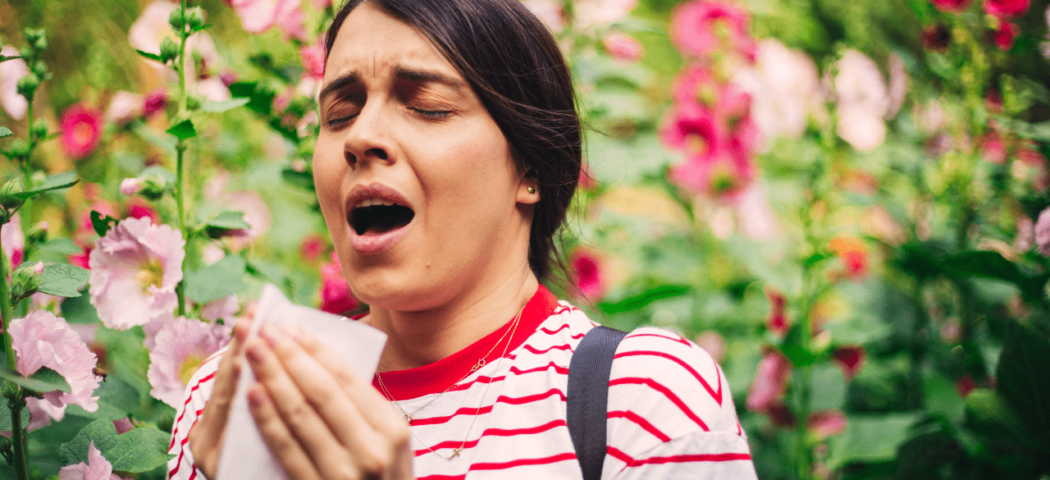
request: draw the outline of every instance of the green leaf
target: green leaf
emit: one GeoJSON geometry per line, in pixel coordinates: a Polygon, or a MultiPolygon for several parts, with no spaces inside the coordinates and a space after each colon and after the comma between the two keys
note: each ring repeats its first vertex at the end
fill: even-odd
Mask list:
{"type": "Polygon", "coordinates": [[[789,330],[780,345],[780,349],[796,368],[802,368],[814,364],[822,358],[807,347],[808,342],[804,335],[802,324],[796,323],[789,330]]]}
{"type": "Polygon", "coordinates": [[[95,446],[111,464],[114,472],[133,473],[147,472],[168,462],[173,456],[166,453],[170,435],[153,427],[139,427],[118,436],[111,420],[100,419],[90,423],[74,438],[60,447],[59,453],[65,465],[87,461],[88,446],[93,442],[95,446]]]}
{"type": "Polygon", "coordinates": [[[917,418],[915,414],[902,414],[898,413],[867,416],[852,415],[848,417],[848,426],[844,434],[829,438],[829,456],[827,460],[827,467],[833,471],[849,463],[860,462],[876,462],[892,460],[897,456],[898,447],[909,439],[911,427],[917,418]]]}
{"type": "Polygon", "coordinates": [[[969,393],[965,401],[965,414],[967,427],[981,435],[993,438],[1021,438],[1025,436],[1024,422],[1003,399],[996,391],[989,389],[977,389],[969,393]]]}
{"type": "Polygon", "coordinates": [[[998,252],[992,251],[965,251],[947,257],[943,260],[942,264],[945,271],[959,275],[980,277],[997,279],[1013,283],[1019,283],[1023,281],[1024,277],[1016,265],[1009,261],[998,252]]]}
{"type": "Polygon", "coordinates": [[[42,251],[62,256],[82,253],[82,249],[71,239],[67,238],[55,238],[57,239],[52,239],[42,244],[37,245],[36,248],[42,251]]]}
{"type": "MultiPolygon", "coordinates": [[[[11,411],[5,402],[0,405],[0,431],[10,432],[12,430],[11,411]]],[[[24,426],[28,425],[30,418],[29,408],[23,408],[21,412],[21,425],[24,426]]]]}
{"type": "Polygon", "coordinates": [[[185,140],[196,137],[197,133],[191,120],[188,119],[175,125],[167,130],[168,133],[174,136],[179,140],[185,140]]]}
{"type": "Polygon", "coordinates": [[[58,452],[63,464],[70,465],[82,462],[87,462],[89,446],[92,442],[96,448],[103,452],[117,442],[118,435],[114,425],[111,420],[99,419],[88,424],[71,440],[61,445],[58,452]]]}
{"type": "Polygon", "coordinates": [[[48,177],[42,185],[27,191],[19,193],[15,196],[24,200],[45,192],[63,189],[71,187],[79,182],[76,172],[66,172],[48,177]]]}
{"type": "Polygon", "coordinates": [[[136,49],[135,51],[141,56],[147,59],[156,61],[164,63],[163,58],[159,54],[155,54],[136,49]]]}
{"type": "Polygon", "coordinates": [[[109,230],[117,226],[120,220],[118,220],[93,210],[90,213],[90,217],[93,228],[100,237],[104,237],[109,230]]]}
{"type": "Polygon", "coordinates": [[[220,102],[208,100],[202,102],[200,110],[205,113],[218,113],[227,111],[246,105],[251,100],[248,98],[232,98],[232,99],[220,102]]]}
{"type": "Polygon", "coordinates": [[[1028,326],[1014,322],[1009,328],[996,371],[997,382],[996,391],[1016,412],[1022,419],[1035,440],[1044,446],[1046,451],[1050,451],[1050,338],[1044,333],[1028,326]]]}
{"type": "Polygon", "coordinates": [[[311,173],[297,171],[290,168],[282,169],[281,176],[285,181],[291,184],[311,191],[315,191],[315,186],[313,177],[311,173]]]}
{"type": "Polygon", "coordinates": [[[136,412],[141,402],[141,397],[139,393],[133,386],[116,375],[110,374],[93,393],[99,397],[98,403],[99,407],[95,412],[88,412],[76,404],[68,406],[66,411],[67,415],[71,415],[95,419],[99,418],[113,420],[124,418],[136,412]]]}
{"type": "Polygon", "coordinates": [[[2,138],[13,135],[12,131],[6,127],[0,127],[0,138],[2,138]]]}
{"type": "Polygon", "coordinates": [[[691,287],[680,285],[664,285],[646,290],[640,294],[625,298],[616,302],[599,302],[597,306],[602,313],[609,315],[639,310],[656,301],[685,295],[691,291],[691,287]]]}
{"type": "Polygon", "coordinates": [[[238,211],[225,211],[209,219],[204,222],[206,227],[223,230],[249,229],[251,226],[243,220],[244,212],[238,211]]]}
{"type": "Polygon", "coordinates": [[[199,305],[240,292],[248,287],[242,280],[246,273],[246,265],[243,259],[237,255],[227,255],[225,258],[201,270],[187,274],[186,279],[186,295],[199,305]]]}
{"type": "Polygon", "coordinates": [[[40,292],[63,297],[79,297],[81,294],[78,290],[87,283],[90,273],[88,270],[77,266],[66,264],[52,264],[44,267],[39,288],[40,292]]]}
{"type": "Polygon", "coordinates": [[[810,397],[809,411],[816,411],[834,409],[842,409],[846,398],[847,386],[842,370],[831,363],[826,362],[813,366],[811,380],[811,391],[818,393],[810,397]]]}
{"type": "Polygon", "coordinates": [[[69,385],[61,375],[47,367],[42,367],[35,373],[28,378],[11,369],[4,364],[0,368],[0,378],[7,380],[33,392],[42,393],[57,391],[68,393],[71,392],[69,385]]]}
{"type": "Polygon", "coordinates": [[[61,311],[67,323],[76,324],[96,324],[100,322],[96,308],[90,302],[90,296],[82,296],[78,297],[68,297],[63,300],[61,304],[61,311]]]}

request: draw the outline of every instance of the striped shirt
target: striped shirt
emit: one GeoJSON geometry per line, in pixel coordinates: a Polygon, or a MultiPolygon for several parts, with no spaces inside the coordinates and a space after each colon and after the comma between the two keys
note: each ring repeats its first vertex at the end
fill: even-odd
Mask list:
{"type": "MultiPolygon", "coordinates": [[[[570,357],[583,336],[596,325],[582,311],[556,298],[542,285],[525,307],[509,345],[507,356],[500,360],[506,343],[492,346],[509,331],[512,322],[443,360],[417,368],[382,373],[382,381],[403,412],[410,412],[415,474],[419,480],[552,479],[579,479],[583,478],[566,423],[566,395],[570,357]],[[470,369],[490,350],[483,367],[470,374],[470,369]],[[445,459],[461,446],[462,452],[450,460],[445,459]]],[[[674,333],[646,326],[627,335],[617,349],[612,366],[608,406],[607,450],[602,479],[756,479],[750,454],[747,439],[738,421],[728,383],[716,362],[702,348],[674,333]]],[[[205,477],[194,467],[186,436],[209,399],[220,355],[206,361],[190,381],[183,407],[176,416],[169,453],[175,455],[169,463],[169,479],[188,480],[205,477]]]]}

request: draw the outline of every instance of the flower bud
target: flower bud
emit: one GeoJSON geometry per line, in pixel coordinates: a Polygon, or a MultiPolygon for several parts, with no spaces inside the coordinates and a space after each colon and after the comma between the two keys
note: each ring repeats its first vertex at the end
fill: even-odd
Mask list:
{"type": "Polygon", "coordinates": [[[139,195],[152,201],[156,201],[163,197],[168,190],[168,184],[164,178],[154,175],[147,175],[141,178],[141,188],[138,192],[139,195]]]}
{"type": "Polygon", "coordinates": [[[171,37],[165,37],[162,41],[160,47],[160,56],[165,63],[173,60],[177,58],[179,54],[179,47],[171,37]]]}
{"type": "Polygon", "coordinates": [[[122,194],[129,196],[132,196],[142,190],[142,179],[131,177],[133,178],[127,178],[122,181],[119,188],[122,194]]]}
{"type": "Polygon", "coordinates": [[[41,31],[40,37],[33,43],[33,47],[38,51],[36,52],[41,52],[47,49],[49,45],[48,46],[48,41],[46,35],[41,31]]]}
{"type": "Polygon", "coordinates": [[[21,78],[17,83],[17,93],[28,99],[26,100],[32,99],[36,89],[39,87],[40,81],[39,77],[33,73],[29,73],[21,78]]]}
{"type": "Polygon", "coordinates": [[[18,138],[13,141],[7,152],[8,155],[14,159],[19,159],[28,156],[29,152],[29,145],[24,139],[18,138]]]}
{"type": "Polygon", "coordinates": [[[25,263],[20,266],[12,273],[11,280],[12,283],[11,288],[12,301],[16,302],[23,298],[29,297],[38,291],[43,271],[43,265],[40,261],[35,263],[25,263]]]}
{"type": "MultiPolygon", "coordinates": [[[[0,386],[0,393],[4,397],[10,399],[14,399],[18,394],[19,389],[17,385],[12,382],[4,380],[1,388],[0,386]]],[[[10,440],[7,441],[10,442],[10,440]]]]}
{"type": "Polygon", "coordinates": [[[193,95],[189,95],[187,98],[187,108],[190,110],[195,110],[200,109],[202,102],[199,96],[193,95]]]}
{"type": "Polygon", "coordinates": [[[17,179],[13,179],[4,184],[0,189],[0,206],[7,209],[17,208],[24,201],[16,195],[23,192],[23,188],[20,181],[17,179]]]}
{"type": "Polygon", "coordinates": [[[194,7],[187,12],[186,18],[186,22],[193,31],[203,26],[204,22],[204,14],[203,10],[199,7],[194,7]]]}
{"type": "Polygon", "coordinates": [[[46,65],[43,61],[37,60],[33,65],[32,72],[40,79],[49,79],[49,72],[46,65]]]}
{"type": "Polygon", "coordinates": [[[43,29],[30,29],[28,28],[23,31],[23,36],[28,46],[34,49],[38,52],[46,50],[48,46],[48,43],[46,33],[43,29]]]}
{"type": "Polygon", "coordinates": [[[181,8],[175,8],[171,13],[169,17],[169,23],[174,31],[180,31],[184,28],[185,22],[183,12],[181,8]]]}
{"type": "Polygon", "coordinates": [[[39,118],[34,121],[31,129],[31,133],[34,138],[40,140],[44,139],[48,133],[48,126],[47,122],[45,118],[39,118]]]}
{"type": "Polygon", "coordinates": [[[30,46],[25,46],[19,50],[19,54],[23,60],[28,60],[32,58],[34,52],[30,46]]]}
{"type": "Polygon", "coordinates": [[[42,221],[33,226],[27,231],[26,235],[29,242],[37,244],[47,242],[49,226],[47,221],[42,221]]]}

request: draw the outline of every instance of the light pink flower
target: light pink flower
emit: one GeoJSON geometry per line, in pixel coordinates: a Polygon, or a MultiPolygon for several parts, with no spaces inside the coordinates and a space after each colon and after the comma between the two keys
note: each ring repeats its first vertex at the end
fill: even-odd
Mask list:
{"type": "Polygon", "coordinates": [[[562,0],[522,0],[523,5],[546,25],[548,29],[554,32],[559,32],[566,27],[566,18],[562,0]]]}
{"type": "Polygon", "coordinates": [[[575,250],[570,259],[570,266],[573,279],[580,293],[588,300],[596,301],[602,298],[606,292],[607,286],[601,260],[595,253],[586,249],[581,248],[575,250]]]}
{"type": "MultiPolygon", "coordinates": [[[[28,104],[24,97],[17,93],[17,84],[20,79],[29,73],[26,63],[21,58],[0,63],[0,104],[13,120],[21,120],[26,115],[28,104]]],[[[0,51],[0,55],[7,56],[19,56],[19,51],[13,45],[4,45],[0,51]]]]}
{"type": "Polygon", "coordinates": [[[842,411],[835,409],[813,412],[808,418],[807,425],[807,429],[818,441],[844,432],[848,426],[848,422],[845,415],[842,411]]]}
{"type": "Polygon", "coordinates": [[[778,220],[765,191],[758,182],[753,182],[741,192],[736,201],[736,213],[738,221],[738,228],[741,235],[751,240],[760,241],[772,240],[777,237],[779,230],[778,220]]]}
{"type": "Polygon", "coordinates": [[[717,52],[737,54],[746,59],[753,59],[755,54],[755,42],[748,31],[750,19],[749,13],[737,6],[722,0],[695,0],[675,8],[669,28],[671,39],[683,54],[700,59],[707,59],[717,52]]]}
{"type": "Polygon", "coordinates": [[[839,120],[836,129],[836,134],[859,152],[869,152],[873,151],[884,143],[887,135],[887,128],[881,115],[876,115],[872,111],[852,105],[840,108],[838,112],[839,120]]]}
{"type": "Polygon", "coordinates": [[[1040,213],[1036,222],[1035,229],[1035,240],[1039,251],[1043,256],[1050,257],[1050,208],[1046,208],[1040,213]]]}
{"type": "Polygon", "coordinates": [[[217,102],[222,102],[230,100],[232,96],[227,86],[220,77],[209,77],[198,82],[196,87],[199,94],[206,100],[217,102]]]}
{"type": "Polygon", "coordinates": [[[97,241],[89,259],[91,270],[89,281],[90,285],[91,303],[96,307],[104,325],[110,328],[125,329],[142,324],[171,313],[177,305],[175,287],[182,278],[181,266],[185,255],[184,248],[185,243],[180,232],[166,225],[155,226],[148,218],[130,218],[124,220],[97,241]]]}
{"type": "Polygon", "coordinates": [[[887,86],[877,64],[871,59],[859,51],[849,48],[834,65],[835,74],[833,84],[836,100],[840,108],[849,107],[857,107],[881,118],[890,108],[890,98],[887,86]]]}
{"type": "Polygon", "coordinates": [[[644,48],[640,42],[634,38],[618,32],[613,32],[606,35],[603,39],[603,45],[607,53],[613,58],[625,62],[631,63],[636,62],[644,56],[644,48]]]}
{"type": "Polygon", "coordinates": [[[143,187],[143,183],[141,179],[134,177],[129,178],[125,178],[120,184],[119,191],[120,189],[121,193],[128,196],[132,196],[139,192],[143,187]]]}
{"type": "Polygon", "coordinates": [[[718,150],[713,155],[688,157],[684,162],[672,166],[668,172],[669,179],[678,186],[695,194],[704,194],[718,196],[733,196],[738,194],[746,188],[754,178],[754,166],[750,158],[737,154],[732,154],[727,150],[718,150]]]}
{"type": "Polygon", "coordinates": [[[325,59],[324,47],[319,43],[313,45],[301,47],[299,51],[302,64],[305,70],[305,75],[313,78],[320,79],[324,77],[325,59]]]}
{"type": "Polygon", "coordinates": [[[119,91],[113,94],[105,114],[106,120],[120,125],[125,124],[134,119],[143,116],[144,112],[144,98],[142,94],[125,91],[119,91]]]}
{"type": "Polygon", "coordinates": [[[146,375],[152,387],[150,394],[175,408],[181,407],[184,392],[190,379],[201,363],[225,345],[230,339],[231,326],[215,325],[179,317],[172,322],[166,325],[155,335],[156,346],[150,353],[150,365],[146,375]]]}
{"type": "Polygon", "coordinates": [[[764,39],[758,45],[755,67],[740,70],[734,77],[732,83],[751,96],[751,116],[762,136],[763,151],[771,147],[773,139],[781,136],[794,139],[801,137],[807,127],[810,113],[823,100],[820,95],[818,71],[815,62],[805,53],[800,50],[791,49],[774,39],[764,39]]]}
{"type": "Polygon", "coordinates": [[[322,287],[321,294],[321,310],[332,313],[341,314],[352,310],[358,306],[359,302],[354,296],[344,276],[336,254],[332,252],[329,264],[322,265],[321,270],[322,287]]]}
{"type": "Polygon", "coordinates": [[[15,213],[0,229],[0,244],[2,244],[4,256],[11,261],[11,265],[16,267],[22,263],[25,245],[25,238],[22,229],[19,214],[15,213]]]}
{"type": "Polygon", "coordinates": [[[29,313],[26,317],[12,321],[9,329],[12,340],[12,347],[17,355],[16,369],[20,374],[29,377],[43,367],[50,368],[60,374],[70,386],[71,392],[67,393],[55,391],[43,393],[43,400],[56,410],[48,411],[49,415],[58,420],[66,405],[75,403],[91,413],[98,408],[97,397],[93,397],[94,390],[99,386],[99,380],[93,372],[97,364],[97,359],[77,333],[70,329],[65,321],[46,311],[37,310],[29,313]]]}
{"type": "Polygon", "coordinates": [[[709,331],[700,332],[695,338],[694,342],[706,351],[717,363],[721,363],[725,358],[727,347],[725,340],[721,335],[714,331],[709,331]]]}
{"type": "Polygon", "coordinates": [[[70,157],[74,159],[80,159],[93,153],[101,138],[102,132],[102,114],[81,104],[75,104],[64,111],[61,121],[63,151],[70,157]]]}
{"type": "Polygon", "coordinates": [[[244,30],[251,33],[260,33],[277,26],[282,32],[285,39],[294,38],[305,41],[307,37],[305,30],[305,17],[301,7],[301,0],[227,0],[241,20],[244,30]]]}
{"type": "Polygon", "coordinates": [[[746,401],[747,409],[754,412],[766,412],[779,403],[787,388],[787,384],[791,374],[792,363],[780,352],[772,351],[766,353],[759,363],[755,378],[749,390],[746,401]]]}
{"type": "Polygon", "coordinates": [[[121,477],[112,473],[112,464],[102,456],[101,452],[95,447],[93,441],[89,443],[88,458],[88,463],[82,462],[77,464],[64,467],[59,470],[59,480],[121,480],[121,477]]]}
{"type": "Polygon", "coordinates": [[[579,26],[585,28],[593,28],[606,26],[624,19],[637,6],[638,0],[574,0],[573,5],[575,17],[575,23],[579,26]]]}
{"type": "Polygon", "coordinates": [[[909,86],[910,79],[903,58],[899,55],[895,53],[891,53],[888,61],[889,65],[889,106],[885,118],[889,119],[894,117],[904,104],[909,86]]]}
{"type": "Polygon", "coordinates": [[[222,195],[219,200],[223,203],[228,210],[244,212],[243,220],[250,226],[245,235],[238,237],[232,237],[226,241],[235,250],[247,247],[256,239],[267,233],[272,225],[272,215],[268,206],[263,198],[255,192],[247,191],[235,191],[222,195]]]}
{"type": "Polygon", "coordinates": [[[201,314],[202,319],[210,322],[214,322],[220,319],[229,320],[235,315],[240,308],[237,295],[235,294],[209,302],[202,307],[201,314]]]}
{"type": "Polygon", "coordinates": [[[332,0],[312,0],[312,3],[315,8],[320,9],[324,9],[332,5],[332,0]]]}

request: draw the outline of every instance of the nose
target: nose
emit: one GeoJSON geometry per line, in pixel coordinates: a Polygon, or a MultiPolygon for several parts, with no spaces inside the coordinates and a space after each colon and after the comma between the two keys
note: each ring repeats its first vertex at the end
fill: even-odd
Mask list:
{"type": "Polygon", "coordinates": [[[391,135],[390,121],[383,104],[374,101],[366,103],[352,124],[346,131],[344,146],[344,157],[348,165],[354,168],[362,168],[369,164],[375,163],[390,164],[396,160],[396,145],[391,135]]]}

